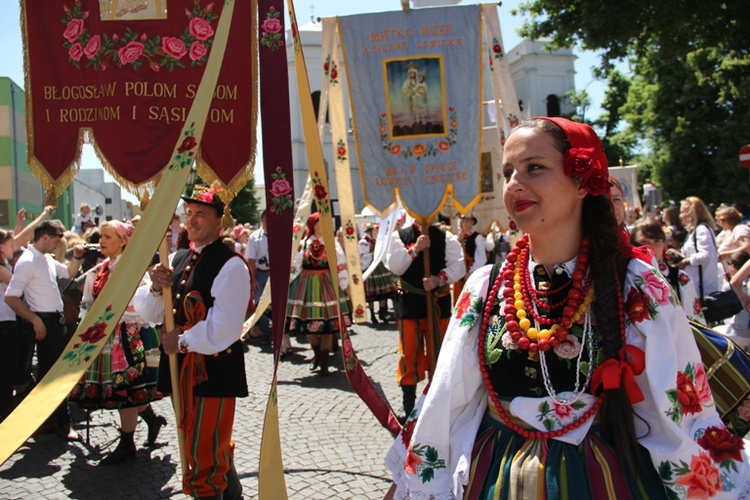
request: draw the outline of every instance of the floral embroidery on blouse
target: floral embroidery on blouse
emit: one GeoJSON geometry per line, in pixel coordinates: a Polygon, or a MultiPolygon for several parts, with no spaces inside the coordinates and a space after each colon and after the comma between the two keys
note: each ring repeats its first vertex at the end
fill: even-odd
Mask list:
{"type": "Polygon", "coordinates": [[[445,463],[444,459],[439,458],[439,454],[436,448],[428,445],[414,444],[413,446],[409,446],[404,469],[407,473],[414,475],[418,475],[423,483],[430,482],[434,477],[435,469],[445,469],[445,463]]]}
{"type": "Polygon", "coordinates": [[[456,319],[460,320],[459,325],[470,327],[474,325],[482,312],[482,310],[484,299],[481,297],[475,299],[475,293],[468,291],[461,292],[461,294],[456,304],[454,312],[456,319]]]}
{"type": "Polygon", "coordinates": [[[684,371],[677,371],[676,387],[666,391],[667,396],[672,404],[671,408],[665,412],[676,424],[680,424],[682,420],[682,416],[688,414],[695,414],[701,412],[704,406],[713,406],[713,402],[704,367],[701,363],[688,363],[684,371]]]}

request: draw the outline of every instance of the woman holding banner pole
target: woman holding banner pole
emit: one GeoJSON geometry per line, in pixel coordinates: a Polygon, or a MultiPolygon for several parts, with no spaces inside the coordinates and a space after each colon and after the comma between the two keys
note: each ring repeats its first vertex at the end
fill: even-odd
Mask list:
{"type": "Polygon", "coordinates": [[[485,266],[470,276],[448,328],[431,386],[391,448],[385,462],[393,474],[395,498],[737,498],[750,493],[750,469],[743,439],[729,432],[718,414],[687,318],[663,277],[644,260],[651,261],[623,237],[617,226],[608,194],[607,161],[599,139],[591,127],[561,118],[540,117],[521,124],[506,140],[503,159],[504,201],[511,217],[526,235],[518,240],[501,268],[485,266]]]}

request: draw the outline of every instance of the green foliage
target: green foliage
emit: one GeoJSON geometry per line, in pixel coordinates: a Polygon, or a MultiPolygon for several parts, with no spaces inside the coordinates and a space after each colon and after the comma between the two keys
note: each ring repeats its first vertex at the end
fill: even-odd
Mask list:
{"type": "Polygon", "coordinates": [[[596,0],[528,0],[520,5],[520,12],[530,15],[520,34],[531,38],[550,37],[554,47],[568,47],[579,43],[583,48],[601,51],[601,64],[597,75],[608,80],[609,88],[603,105],[605,112],[594,124],[604,137],[603,141],[611,164],[617,165],[621,157],[626,164],[637,163],[641,168],[641,179],[648,175],[664,190],[663,197],[678,200],[690,195],[697,195],[707,202],[736,201],[747,197],[748,172],[739,166],[737,156],[741,146],[750,142],[747,132],[750,115],[750,33],[742,19],[747,18],[745,1],[707,2],[696,0],[665,0],[657,2],[642,0],[615,3],[596,0]],[[629,61],[633,75],[632,80],[614,71],[612,62],[617,59],[629,61]]]}
{"type": "Polygon", "coordinates": [[[258,210],[258,200],[255,195],[254,184],[254,179],[252,176],[247,184],[239,192],[231,202],[230,207],[238,223],[243,224],[248,222],[256,226],[260,223],[260,214],[258,210]]]}

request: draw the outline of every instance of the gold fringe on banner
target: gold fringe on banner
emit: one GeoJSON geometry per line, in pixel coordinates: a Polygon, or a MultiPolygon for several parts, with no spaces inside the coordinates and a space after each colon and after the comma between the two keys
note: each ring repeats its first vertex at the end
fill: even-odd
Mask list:
{"type": "MultiPolygon", "coordinates": [[[[148,191],[154,192],[159,180],[164,173],[163,169],[151,178],[139,184],[135,184],[124,178],[110,162],[98,144],[93,130],[89,127],[80,127],[75,158],[58,179],[53,179],[32,152],[34,151],[34,126],[27,126],[27,137],[29,156],[27,165],[32,174],[39,180],[46,193],[46,205],[57,205],[57,199],[65,190],[81,168],[81,158],[84,144],[91,144],[103,167],[124,190],[141,200],[148,191]]],[[[252,135],[245,139],[251,142],[250,157],[228,184],[224,184],[211,167],[202,159],[200,146],[195,155],[198,175],[209,184],[217,182],[226,190],[220,197],[227,205],[247,183],[253,175],[253,167],[256,161],[257,151],[257,136],[254,132],[257,128],[258,78],[257,54],[258,44],[257,37],[253,36],[251,42],[251,59],[253,63],[252,108],[251,125],[252,135]]],[[[26,92],[25,120],[27,124],[33,124],[31,85],[27,50],[24,45],[24,77],[26,92]]],[[[21,23],[24,39],[28,37],[26,26],[26,3],[21,1],[21,23]]],[[[258,33],[256,9],[251,9],[251,33],[258,33]]]]}

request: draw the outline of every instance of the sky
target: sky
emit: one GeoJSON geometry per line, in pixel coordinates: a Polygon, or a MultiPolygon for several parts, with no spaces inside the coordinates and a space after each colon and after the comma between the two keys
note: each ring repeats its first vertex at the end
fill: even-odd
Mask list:
{"type": "MultiPolygon", "coordinates": [[[[0,45],[3,49],[0,58],[0,75],[9,77],[20,86],[24,88],[22,44],[20,24],[20,9],[18,0],[0,0],[0,45]]],[[[293,4],[299,24],[306,24],[310,19],[376,12],[401,10],[400,0],[299,0],[293,4]]],[[[592,99],[592,105],[587,111],[587,117],[596,118],[601,112],[601,105],[606,87],[604,83],[593,79],[592,68],[598,64],[598,55],[589,51],[573,50],[578,58],[575,63],[575,85],[577,90],[586,89],[592,99]]],[[[524,22],[523,18],[511,15],[511,10],[518,7],[521,0],[504,0],[498,11],[506,51],[522,41],[517,31],[524,22]]],[[[102,168],[91,146],[84,146],[82,168],[102,168]]],[[[462,0],[459,5],[465,5],[483,3],[478,0],[462,0]]],[[[262,172],[262,159],[260,154],[256,172],[262,172]]],[[[258,175],[255,179],[262,183],[262,175],[258,175]]],[[[113,179],[105,173],[109,180],[113,179]]]]}

